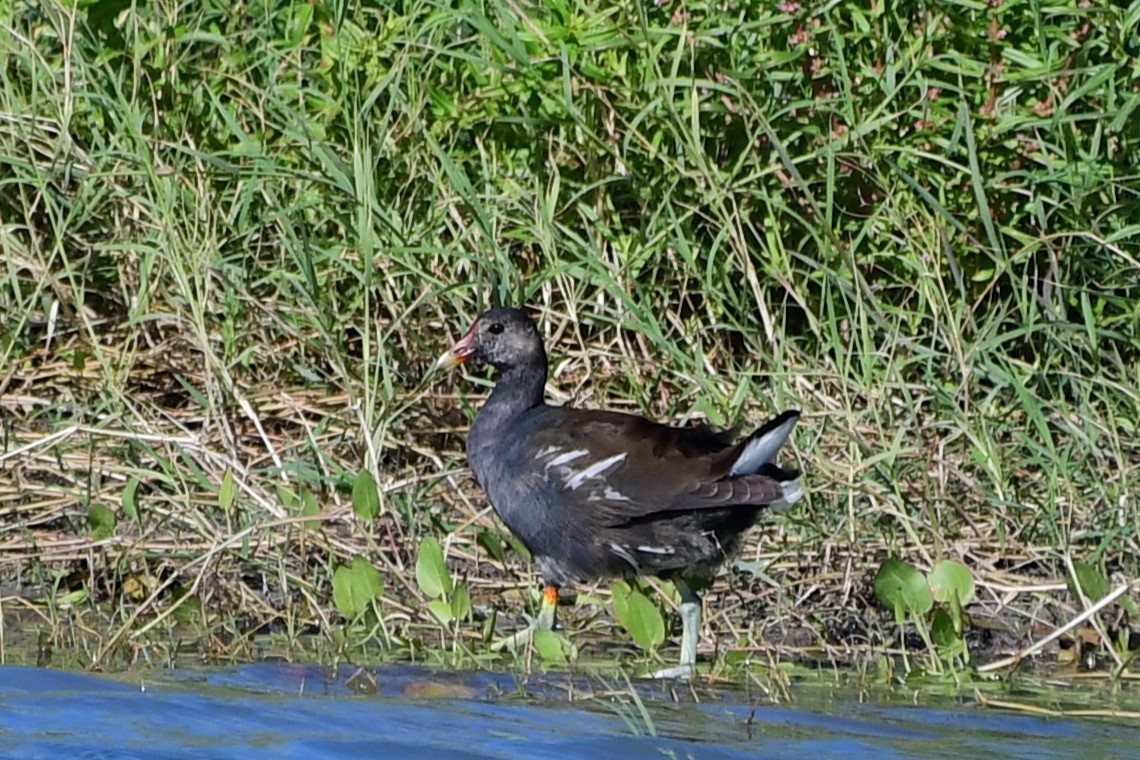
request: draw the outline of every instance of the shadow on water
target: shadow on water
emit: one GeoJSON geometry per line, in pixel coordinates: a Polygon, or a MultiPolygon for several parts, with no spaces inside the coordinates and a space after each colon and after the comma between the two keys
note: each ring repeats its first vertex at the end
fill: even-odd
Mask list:
{"type": "Polygon", "coordinates": [[[0,667],[0,746],[4,757],[167,758],[237,757],[308,758],[564,758],[569,757],[802,758],[1078,757],[1094,746],[1098,757],[1137,757],[1136,729],[1107,722],[1034,718],[968,708],[950,709],[863,705],[852,699],[822,698],[788,707],[756,706],[746,697],[724,692],[696,701],[674,702],[663,685],[638,686],[643,713],[627,688],[607,697],[597,683],[531,675],[524,683],[509,675],[435,672],[426,668],[392,667],[366,671],[287,665],[255,665],[229,669],[153,673],[133,683],[98,676],[24,667],[0,667]]]}

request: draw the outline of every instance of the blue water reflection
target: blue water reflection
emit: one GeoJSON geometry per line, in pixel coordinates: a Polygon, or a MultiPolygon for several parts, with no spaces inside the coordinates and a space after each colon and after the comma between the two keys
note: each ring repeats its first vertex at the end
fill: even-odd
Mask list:
{"type": "Polygon", "coordinates": [[[441,673],[422,668],[392,667],[362,673],[346,667],[336,671],[313,666],[257,665],[231,669],[163,672],[129,682],[104,677],[23,667],[0,667],[0,753],[3,757],[166,758],[488,758],[521,759],[582,757],[747,758],[915,758],[954,757],[1058,758],[1082,756],[1095,745],[1099,757],[1139,757],[1135,731],[1102,721],[1048,720],[966,708],[955,710],[861,705],[853,701],[831,700],[793,707],[751,706],[742,696],[723,693],[701,702],[671,702],[664,687],[650,685],[641,690],[653,729],[632,705],[599,697],[580,699],[584,685],[556,677],[527,679],[524,689],[513,677],[494,674],[441,673]]]}

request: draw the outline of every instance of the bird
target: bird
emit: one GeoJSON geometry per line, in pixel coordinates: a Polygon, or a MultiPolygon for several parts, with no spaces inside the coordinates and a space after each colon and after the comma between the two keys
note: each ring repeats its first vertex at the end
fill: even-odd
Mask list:
{"type": "Polygon", "coordinates": [[[737,552],[744,536],[765,510],[786,511],[805,495],[801,475],[773,464],[801,415],[795,408],[784,411],[738,442],[734,430],[721,431],[705,425],[671,426],[625,412],[547,405],[544,394],[548,370],[547,352],[535,321],[517,308],[493,308],[478,316],[464,336],[436,360],[434,370],[450,370],[466,362],[494,367],[495,385],[472,423],[466,442],[467,462],[499,519],[530,552],[545,586],[539,612],[529,629],[551,630],[561,587],[645,574],[672,580],[681,597],[682,640],[679,665],[653,674],[665,678],[690,677],[695,671],[702,602],[692,580],[708,577],[737,552]]]}

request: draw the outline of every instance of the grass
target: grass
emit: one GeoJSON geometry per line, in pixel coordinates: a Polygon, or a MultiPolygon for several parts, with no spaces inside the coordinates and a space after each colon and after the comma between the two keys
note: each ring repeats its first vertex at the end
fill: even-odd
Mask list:
{"type": "MultiPolygon", "coordinates": [[[[755,531],[735,571],[708,594],[706,630],[731,654],[713,667],[738,679],[731,662],[810,658],[854,663],[898,649],[894,618],[875,603],[870,583],[883,559],[899,556],[927,569],[942,557],[963,561],[978,581],[972,644],[995,658],[1029,646],[1086,609],[1068,590],[1072,560],[1096,565],[1117,585],[1137,580],[1140,393],[1140,146],[1136,3],[895,5],[770,3],[329,3],[25,3],[0,4],[0,314],[0,595],[6,631],[33,629],[89,667],[120,668],[140,661],[431,658],[494,664],[486,644],[496,621],[510,631],[535,581],[464,468],[463,434],[487,384],[426,375],[430,362],[490,303],[528,304],[540,318],[552,352],[551,398],[679,420],[756,423],[784,406],[805,409],[791,458],[807,475],[809,496],[800,509],[755,531]],[[452,575],[470,591],[472,614],[445,623],[431,612],[414,570],[423,537],[439,538],[452,575]],[[359,556],[378,570],[379,584],[347,620],[334,598],[336,572],[359,556]],[[354,490],[363,471],[377,484],[372,508],[354,490]]],[[[564,618],[582,657],[620,665],[646,659],[614,625],[607,587],[584,589],[564,618]]],[[[1128,633],[1127,610],[1115,605],[1103,625],[1128,633]]],[[[1094,656],[1110,662],[1104,638],[1091,642],[1094,656]]]]}

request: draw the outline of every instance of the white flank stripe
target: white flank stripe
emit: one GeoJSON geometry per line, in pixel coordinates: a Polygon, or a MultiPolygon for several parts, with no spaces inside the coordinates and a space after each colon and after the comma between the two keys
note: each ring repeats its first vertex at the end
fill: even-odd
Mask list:
{"type": "Polygon", "coordinates": [[[571,490],[575,490],[579,487],[587,480],[600,476],[613,467],[625,460],[627,454],[623,452],[612,456],[608,458],[595,463],[567,478],[565,482],[566,487],[571,490]]]}
{"type": "Polygon", "coordinates": [[[560,455],[549,461],[545,466],[545,470],[548,471],[552,468],[562,466],[589,454],[588,450],[574,450],[560,455]]]}
{"type": "Polygon", "coordinates": [[[607,486],[604,493],[604,499],[612,501],[630,501],[630,499],[623,494],[609,486],[607,486]]]}
{"type": "Polygon", "coordinates": [[[641,552],[662,555],[673,555],[675,551],[674,547],[670,546],[659,547],[647,546],[638,546],[637,550],[641,552]]]}
{"type": "Polygon", "coordinates": [[[535,460],[543,459],[560,451],[560,447],[554,445],[550,445],[539,451],[534,457],[535,460]]]}

